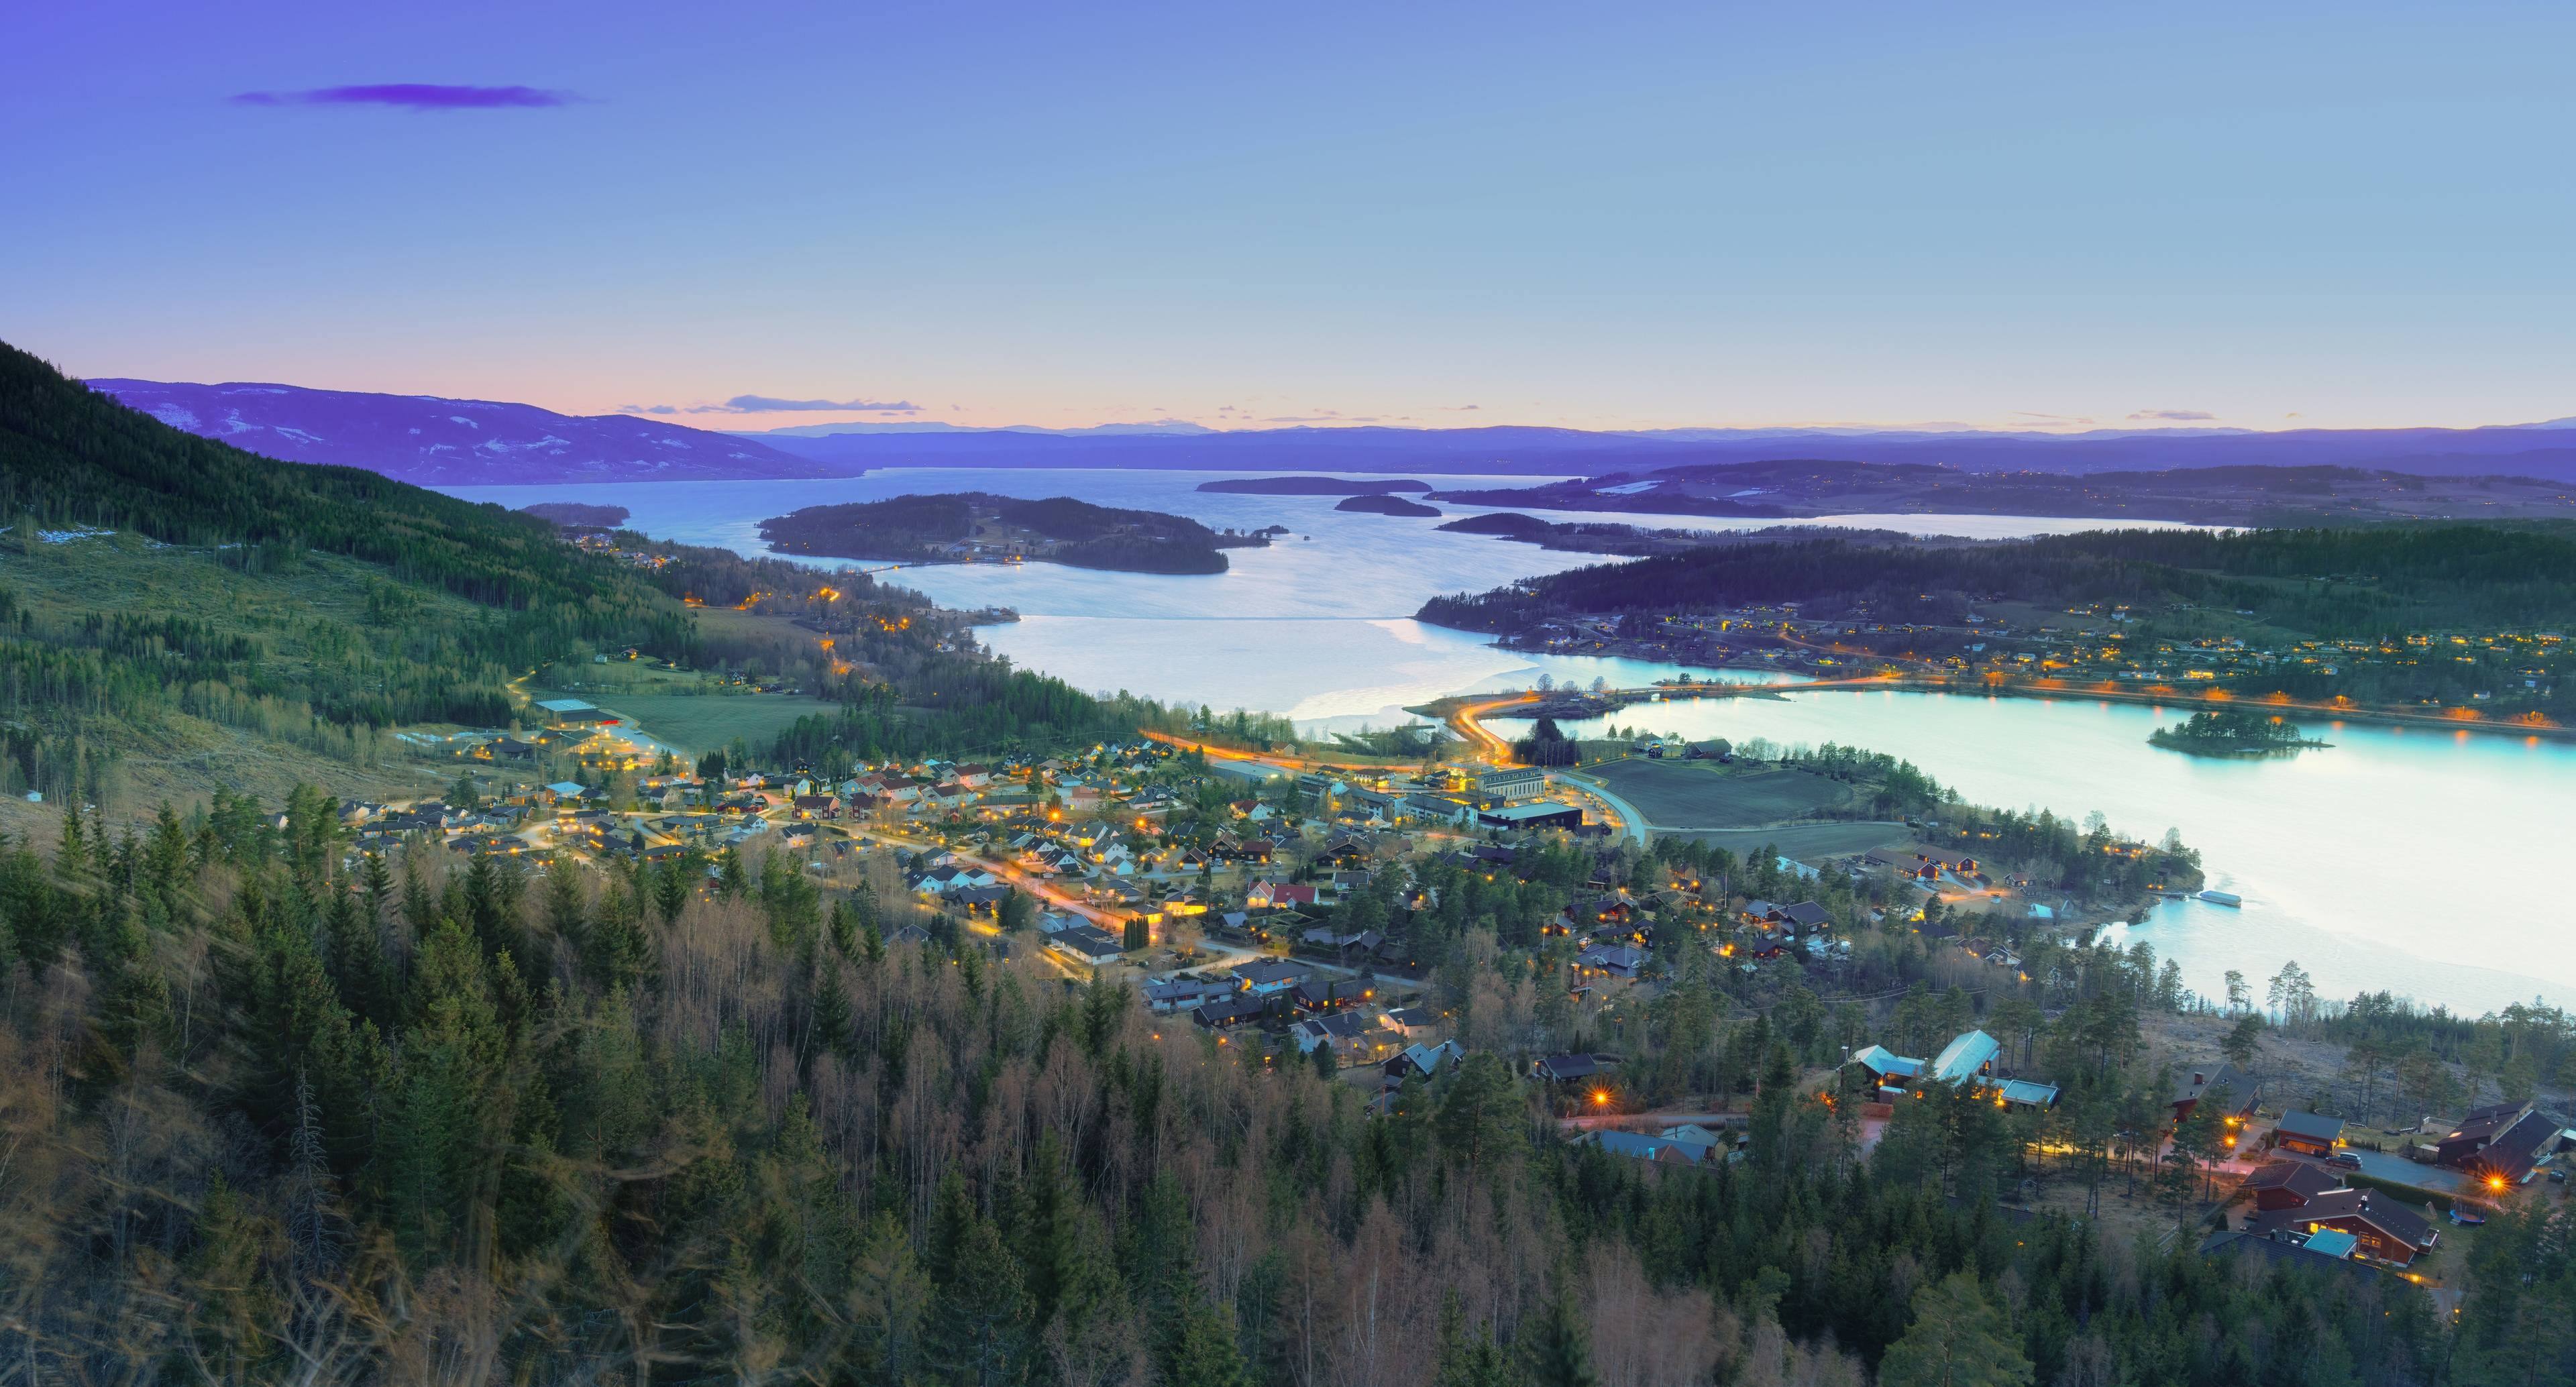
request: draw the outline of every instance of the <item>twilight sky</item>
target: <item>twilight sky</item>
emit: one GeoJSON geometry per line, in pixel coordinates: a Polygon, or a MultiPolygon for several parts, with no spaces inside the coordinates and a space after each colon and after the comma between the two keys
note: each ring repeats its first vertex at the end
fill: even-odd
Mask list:
{"type": "Polygon", "coordinates": [[[260,381],[529,401],[576,414],[651,407],[711,428],[886,418],[1061,425],[1157,418],[1639,427],[1823,422],[2123,425],[2159,415],[2257,427],[2510,423],[2576,414],[2576,5],[2020,5],[1192,5],[144,4],[98,1],[22,9],[0,58],[0,335],[82,375],[260,381]]]}

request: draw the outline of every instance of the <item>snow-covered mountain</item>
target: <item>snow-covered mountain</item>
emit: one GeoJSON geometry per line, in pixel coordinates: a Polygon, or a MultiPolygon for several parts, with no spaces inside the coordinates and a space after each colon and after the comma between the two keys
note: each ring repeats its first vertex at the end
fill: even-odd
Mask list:
{"type": "Polygon", "coordinates": [[[847,476],[862,470],[855,466],[797,457],[755,440],[621,415],[572,417],[525,404],[312,389],[267,383],[190,384],[95,378],[88,385],[175,427],[281,460],[360,467],[415,484],[440,486],[525,484],[576,481],[710,480],[847,476]]]}

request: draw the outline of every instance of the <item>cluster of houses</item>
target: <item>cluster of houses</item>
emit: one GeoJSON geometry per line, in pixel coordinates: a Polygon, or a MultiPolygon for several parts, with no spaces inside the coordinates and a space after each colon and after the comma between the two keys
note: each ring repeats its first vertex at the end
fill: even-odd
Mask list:
{"type": "Polygon", "coordinates": [[[1331,973],[1304,960],[1266,957],[1241,964],[1229,972],[1176,976],[1146,984],[1143,997],[1150,1012],[1160,1015],[1185,1015],[1200,1029],[1221,1033],[1259,1024],[1281,1032],[1303,1056],[1326,1050],[1340,1069],[1371,1065],[1381,1072],[1383,1094],[1391,1095],[1407,1078],[1437,1079],[1466,1054],[1455,1041],[1438,1038],[1445,1020],[1430,1008],[1381,996],[1382,980],[1367,975],[1331,973]]]}
{"type": "MultiPolygon", "coordinates": [[[[2265,1141],[2270,1150],[2285,1154],[2266,1161],[2243,1182],[2239,1193],[2253,1205],[2241,1228],[2220,1231],[2201,1245],[2204,1255],[2241,1252],[2302,1266],[2404,1269],[2437,1247],[2440,1233],[2429,1202],[2419,1209],[2391,1191],[2392,1176],[2361,1186],[2348,1178],[2361,1159],[2344,1149],[2342,1120],[2294,1108],[2282,1115],[2265,1141]]],[[[2474,1108],[2443,1136],[2408,1147],[2407,1157],[2457,1173],[2447,1188],[2457,1198],[2498,1199],[2535,1178],[2546,1163],[2576,1143],[2565,1118],[2524,1099],[2474,1108]]],[[[2251,1095],[2254,1086],[2228,1066],[2177,1090],[2177,1117],[2189,1114],[2183,1098],[2225,1085],[2231,1093],[2251,1095]]],[[[2231,1125],[2252,1117],[2251,1096],[2232,1104],[2231,1125]]]]}
{"type": "Polygon", "coordinates": [[[2385,1190],[2349,1187],[2332,1168],[2308,1162],[2275,1159],[2258,1169],[2243,1185],[2255,1205],[2242,1231],[2245,1236],[2302,1248],[2311,1256],[2362,1258],[2402,1268],[2437,1245],[2439,1234],[2432,1221],[2385,1190]]]}

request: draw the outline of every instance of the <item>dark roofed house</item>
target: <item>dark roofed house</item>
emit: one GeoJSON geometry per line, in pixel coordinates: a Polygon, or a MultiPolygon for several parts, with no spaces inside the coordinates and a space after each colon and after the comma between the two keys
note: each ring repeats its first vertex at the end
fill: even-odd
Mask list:
{"type": "Polygon", "coordinates": [[[1257,994],[1285,993],[1312,975],[1316,971],[1306,965],[1287,960],[1263,958],[1244,965],[1236,970],[1236,974],[1250,990],[1257,994]]]}
{"type": "Polygon", "coordinates": [[[1192,1020],[1203,1029],[1223,1029],[1273,1013],[1274,1008],[1270,999],[1239,992],[1202,1003],[1191,1011],[1192,1020]]]}
{"type": "Polygon", "coordinates": [[[1334,1012],[1304,1018],[1289,1029],[1300,1053],[1310,1053],[1319,1047],[1330,1045],[1338,1061],[1346,1065],[1373,1061],[1386,1047],[1380,1037],[1383,1033],[1367,1019],[1348,1012],[1334,1012]]]}
{"type": "Polygon", "coordinates": [[[2178,1082],[2169,1100],[2176,1126],[2189,1119],[2204,1096],[2212,1090],[2224,1088],[2229,1096],[2228,1110],[2222,1117],[2241,1120],[2253,1113],[2257,1106],[2258,1088],[2254,1081],[2230,1063],[2221,1062],[2214,1070],[2195,1070],[2178,1082]]]}
{"type": "Polygon", "coordinates": [[[1831,924],[1831,914],[1823,907],[1814,901],[1806,901],[1780,908],[1778,913],[1784,923],[1801,930],[1811,930],[1831,924]]]}
{"type": "Polygon", "coordinates": [[[1339,1009],[1374,997],[1374,983],[1372,979],[1311,976],[1296,983],[1291,992],[1294,1003],[1300,1010],[1313,1012],[1339,1009]]]}
{"type": "Polygon", "coordinates": [[[2461,1169],[2486,1185],[2491,1193],[2499,1193],[2524,1179],[2549,1152],[2564,1127],[2563,1121],[2552,1114],[2536,1110],[2527,1112],[2462,1163],[2461,1169]]]}
{"type": "Polygon", "coordinates": [[[2532,1110],[2531,1101],[2526,1100],[2484,1106],[2471,1110],[2451,1132],[2436,1142],[2438,1164],[2456,1169],[2463,1167],[2467,1161],[2532,1110]]]}
{"type": "Polygon", "coordinates": [[[1571,1053],[1550,1056],[1533,1062],[1533,1076],[1552,1082],[1570,1082],[1592,1077],[1620,1063],[1620,1056],[1586,1053],[1571,1053]]]}
{"type": "Polygon", "coordinates": [[[2319,1196],[2344,1187],[2340,1179],[2326,1168],[2305,1162],[2274,1159],[2264,1165],[2245,1181],[2243,1188],[2253,1194],[2256,1210],[2268,1212],[2299,1208],[2319,1196]]]}
{"type": "Polygon", "coordinates": [[[1086,925],[1075,925],[1049,935],[1046,942],[1047,947],[1083,963],[1095,966],[1116,962],[1123,953],[1123,945],[1097,928],[1086,925]]]}
{"type": "Polygon", "coordinates": [[[1575,960],[1580,968],[1618,978],[1634,978],[1648,957],[1643,951],[1630,946],[1617,944],[1596,944],[1582,951],[1575,960]]]}
{"type": "Polygon", "coordinates": [[[2267,1234],[2279,1228],[2313,1233],[2324,1228],[2352,1234],[2357,1243],[2356,1253],[2402,1266],[2436,1245],[2439,1235],[2433,1224],[2386,1193],[2372,1190],[2339,1189],[2322,1193],[2296,1208],[2257,1213],[2248,1219],[2247,1231],[2267,1234]]]}
{"type": "Polygon", "coordinates": [[[1386,1027],[1399,1033],[1408,1039],[1419,1039],[1429,1034],[1431,1030],[1439,1025],[1442,1018],[1438,1012],[1428,1006],[1410,1006],[1390,1009],[1381,1017],[1381,1023],[1386,1027]]]}
{"type": "Polygon", "coordinates": [[[2332,1153],[2341,1136],[2343,1122],[2339,1119],[2293,1109],[2285,1113],[2276,1125],[2271,1139],[2275,1146],[2309,1155],[2322,1157],[2332,1153]]]}
{"type": "Polygon", "coordinates": [[[1150,1011],[1161,1012],[1192,1010],[1207,1002],[1230,995],[1239,989],[1232,981],[1175,979],[1148,983],[1143,990],[1150,1011]]]}

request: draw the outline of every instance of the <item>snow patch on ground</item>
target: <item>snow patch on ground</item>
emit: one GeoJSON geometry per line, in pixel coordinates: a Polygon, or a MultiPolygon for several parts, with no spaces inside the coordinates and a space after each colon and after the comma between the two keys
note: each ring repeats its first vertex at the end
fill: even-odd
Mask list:
{"type": "Polygon", "coordinates": [[[283,395],[291,393],[288,389],[277,387],[238,387],[218,392],[225,395],[283,395]]]}
{"type": "Polygon", "coordinates": [[[150,407],[148,413],[168,426],[187,431],[194,431],[198,424],[198,418],[192,411],[177,403],[164,403],[150,407]]]}
{"type": "Polygon", "coordinates": [[[103,529],[84,526],[75,526],[61,530],[38,530],[38,538],[46,544],[66,544],[81,540],[109,536],[115,532],[111,529],[103,529]]]}
{"type": "Polygon", "coordinates": [[[513,443],[497,438],[489,439],[478,445],[479,449],[499,455],[515,452],[528,452],[547,449],[559,452],[562,448],[570,446],[571,441],[549,434],[536,440],[525,443],[513,443]]]}
{"type": "Polygon", "coordinates": [[[1636,494],[1651,490],[1660,484],[1656,481],[1649,480],[1595,489],[1594,494],[1601,495],[1625,495],[1636,494]]]}
{"type": "Polygon", "coordinates": [[[450,415],[451,421],[472,428],[479,429],[479,424],[474,420],[461,415],[450,415]]]}
{"type": "Polygon", "coordinates": [[[224,434],[228,436],[250,431],[259,431],[263,426],[250,423],[242,419],[238,409],[228,412],[227,417],[220,426],[224,434]]]}
{"type": "Polygon", "coordinates": [[[300,429],[284,426],[273,426],[272,431],[284,438],[299,442],[310,443],[320,443],[326,441],[319,436],[300,429]]]}
{"type": "Polygon", "coordinates": [[[656,440],[661,446],[677,448],[686,451],[690,450],[690,444],[676,438],[664,437],[656,440]]]}

